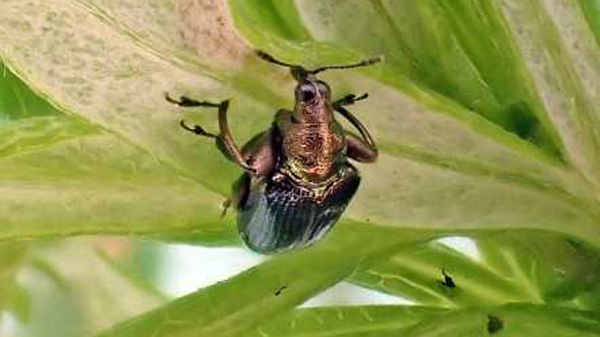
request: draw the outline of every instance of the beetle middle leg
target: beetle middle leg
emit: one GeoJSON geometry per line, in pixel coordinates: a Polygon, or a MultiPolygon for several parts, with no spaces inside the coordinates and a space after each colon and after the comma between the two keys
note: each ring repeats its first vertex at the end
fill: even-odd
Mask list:
{"type": "MultiPolygon", "coordinates": [[[[256,135],[243,145],[241,152],[246,163],[254,168],[256,176],[267,176],[271,171],[275,163],[275,155],[273,147],[273,143],[276,129],[273,127],[267,131],[262,132],[256,135]]],[[[246,173],[236,181],[232,187],[232,197],[227,199],[222,205],[223,210],[221,217],[225,216],[228,209],[232,204],[236,208],[243,207],[250,188],[250,176],[246,173]]]]}
{"type": "Polygon", "coordinates": [[[278,135],[278,129],[273,125],[269,130],[259,133],[247,142],[242,148],[242,155],[245,161],[255,169],[255,174],[258,176],[266,176],[271,173],[273,167],[274,167],[276,158],[275,140],[278,135]]]}
{"type": "Polygon", "coordinates": [[[188,125],[182,120],[179,124],[186,130],[192,132],[197,135],[203,136],[215,139],[215,143],[224,156],[238,165],[248,172],[254,174],[256,173],[256,169],[252,165],[247,162],[234,141],[229,129],[227,118],[227,112],[229,105],[229,100],[222,101],[221,103],[213,103],[205,101],[199,101],[182,96],[177,100],[173,99],[167,93],[166,97],[167,101],[185,107],[209,107],[218,108],[218,112],[219,134],[213,134],[208,132],[198,125],[188,125]]]}

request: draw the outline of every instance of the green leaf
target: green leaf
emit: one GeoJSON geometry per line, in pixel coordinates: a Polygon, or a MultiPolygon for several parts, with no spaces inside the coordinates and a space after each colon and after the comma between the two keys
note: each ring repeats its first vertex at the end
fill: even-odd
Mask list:
{"type": "Polygon", "coordinates": [[[561,136],[565,155],[571,165],[594,184],[598,183],[600,169],[599,142],[597,131],[600,126],[598,115],[600,79],[600,45],[597,44],[584,16],[576,2],[546,0],[544,1],[505,1],[502,6],[505,15],[523,55],[525,62],[542,100],[548,117],[552,121],[561,136]]]}
{"type": "Polygon", "coordinates": [[[369,306],[355,306],[296,309],[285,315],[276,318],[272,321],[266,322],[247,335],[248,337],[281,336],[332,336],[341,335],[345,337],[364,336],[398,336],[403,331],[415,325],[424,320],[436,318],[449,313],[449,310],[437,308],[413,306],[382,306],[373,305],[369,306]]]}
{"type": "Polygon", "coordinates": [[[0,158],[9,158],[12,156],[30,153],[32,151],[44,151],[44,148],[68,140],[76,139],[83,136],[93,135],[98,133],[98,129],[64,116],[50,116],[48,117],[33,117],[7,123],[0,125],[0,158]]]}
{"type": "Polygon", "coordinates": [[[467,4],[433,0],[414,3],[399,1],[347,1],[342,4],[326,1],[317,4],[301,1],[278,1],[279,12],[295,3],[297,10],[286,10],[292,22],[303,21],[311,35],[300,41],[284,37],[259,19],[262,3],[230,0],[239,30],[258,48],[267,50],[285,61],[305,64],[343,62],[359,52],[363,55],[384,54],[386,62],[368,71],[369,77],[352,76],[350,72],[326,75],[333,88],[346,92],[367,92],[377,99],[353,107],[373,131],[385,152],[377,166],[363,169],[366,183],[350,211],[351,218],[381,225],[454,229],[533,228],[562,231],[568,226],[570,234],[593,241],[600,237],[595,212],[596,179],[594,133],[594,106],[600,73],[597,44],[589,42],[590,30],[579,22],[569,42],[579,43],[580,48],[574,49],[561,45],[557,35],[564,34],[570,26],[552,13],[539,13],[532,8],[562,11],[577,21],[579,13],[572,5],[564,6],[550,2],[488,2],[472,1],[467,4]],[[532,42],[540,45],[533,51],[548,50],[553,57],[545,68],[536,67],[529,46],[532,42]],[[531,28],[523,18],[531,14],[554,23],[559,31],[552,35],[532,18],[531,28]],[[558,111],[556,102],[567,97],[578,97],[568,115],[558,111]],[[552,84],[565,90],[549,98],[548,77],[556,76],[552,84]],[[524,31],[530,30],[540,33],[525,37],[524,31]]]}
{"type": "Polygon", "coordinates": [[[24,286],[32,296],[31,321],[22,328],[30,335],[59,336],[88,336],[106,328],[117,321],[129,318],[143,311],[156,307],[164,302],[164,298],[136,285],[130,278],[119,273],[97,252],[101,244],[110,238],[79,238],[72,240],[67,240],[36,245],[30,252],[29,263],[25,263],[24,270],[20,278],[24,286]]]}
{"type": "Polygon", "coordinates": [[[280,1],[267,0],[262,2],[250,1],[232,3],[234,11],[232,14],[240,16],[250,15],[254,18],[260,18],[262,23],[258,26],[251,23],[248,16],[245,20],[237,20],[238,27],[244,32],[258,35],[262,35],[256,28],[264,28],[278,37],[284,39],[302,41],[310,39],[310,36],[297,12],[296,7],[293,1],[286,0],[280,1]]]}
{"type": "MultiPolygon", "coordinates": [[[[419,316],[419,322],[390,317],[388,326],[408,336],[485,335],[490,314],[505,322],[501,335],[584,335],[599,330],[591,314],[557,307],[599,308],[598,268],[600,156],[599,119],[600,65],[596,3],[559,0],[452,1],[358,1],[332,2],[231,0],[227,2],[104,0],[4,0],[0,14],[0,56],[15,74],[46,99],[38,106],[9,103],[8,122],[0,125],[0,240],[91,234],[149,234],[188,239],[191,231],[203,244],[233,237],[232,215],[222,220],[220,206],[239,170],[221,156],[211,141],[194,137],[177,126],[180,119],[216,129],[215,110],[200,109],[187,112],[164,101],[165,92],[213,101],[234,98],[229,121],[238,143],[269,127],[276,109],[292,106],[294,82],[286,71],[256,59],[233,26],[256,48],[264,49],[285,61],[313,66],[353,61],[380,53],[387,62],[369,69],[326,73],[321,77],[333,86],[335,95],[369,92],[371,99],[351,107],[376,137],[382,151],[377,165],[361,165],[362,187],[335,233],[311,249],[277,257],[263,265],[114,327],[102,336],[141,336],[244,335],[360,269],[385,272],[390,281],[409,273],[409,282],[392,284],[387,290],[437,307],[411,310],[419,316]],[[448,233],[458,233],[476,237],[486,258],[477,264],[438,246],[395,246],[448,233]],[[546,251],[522,244],[539,237],[526,230],[558,231],[560,239],[543,241],[546,251]],[[438,286],[445,265],[458,285],[453,294],[438,286]],[[501,231],[523,234],[522,240],[488,240],[484,235],[501,231]],[[66,114],[46,113],[48,101],[66,114]],[[498,306],[521,301],[546,305],[498,306]],[[440,307],[470,308],[444,311],[440,307]]],[[[84,306],[103,328],[122,316],[102,317],[112,306],[92,307],[105,298],[89,296],[94,277],[85,279],[84,306]]],[[[52,252],[59,266],[80,251],[76,248],[67,256],[52,252]]],[[[63,335],[88,329],[74,321],[63,335]]],[[[34,101],[30,92],[9,96],[34,101]]],[[[65,278],[65,289],[77,284],[77,278],[65,278]]],[[[363,275],[354,277],[376,288],[363,275]]]]}
{"type": "MultiPolygon", "coordinates": [[[[303,1],[296,2],[299,14],[290,8],[293,1],[277,1],[280,12],[287,9],[284,14],[294,22],[302,19],[314,40],[331,42],[367,54],[385,54],[386,79],[406,77],[418,84],[432,89],[461,103],[466,107],[481,114],[505,128],[546,147],[549,152],[556,152],[555,146],[540,122],[542,109],[516,51],[511,45],[510,35],[494,2],[471,1],[451,4],[440,1],[420,1],[415,4],[408,1],[355,1],[348,1],[341,5],[331,1],[323,1],[316,4],[303,1]],[[470,34],[475,27],[480,34],[470,34]],[[499,45],[509,47],[500,49],[499,45]]],[[[262,8],[268,6],[258,1],[232,1],[240,28],[256,45],[269,46],[270,35],[276,36],[279,31],[266,24],[262,24],[262,8]]],[[[550,126],[548,121],[544,121],[545,126],[550,126]]]]}
{"type": "MultiPolygon", "coordinates": [[[[272,66],[260,61],[245,61],[248,50],[235,35],[223,4],[209,8],[191,4],[173,6],[162,2],[140,5],[129,2],[69,1],[37,5],[36,0],[12,1],[3,4],[0,39],[4,47],[2,55],[7,63],[18,75],[64,110],[81,117],[152,155],[174,175],[187,177],[200,183],[204,189],[227,196],[231,183],[239,172],[219,154],[211,142],[196,139],[177,127],[180,110],[164,101],[164,93],[186,94],[209,101],[235,97],[230,118],[234,132],[241,141],[268,127],[274,110],[291,99],[292,80],[277,74],[272,66]],[[218,36],[202,34],[220,24],[218,36]]],[[[500,60],[516,68],[510,83],[479,55],[478,62],[493,77],[487,89],[473,78],[455,83],[466,83],[454,93],[435,92],[444,86],[425,85],[425,75],[407,76],[393,58],[368,78],[349,71],[326,77],[338,92],[369,92],[375,99],[368,105],[362,102],[356,109],[382,145],[383,153],[377,165],[362,168],[365,182],[347,215],[354,220],[387,226],[455,230],[513,228],[531,228],[559,231],[595,242],[600,241],[600,229],[597,225],[595,187],[581,177],[586,174],[564,166],[550,144],[562,149],[551,126],[546,120],[527,73],[515,48],[510,47],[500,60]],[[502,93],[503,101],[510,105],[524,101],[533,116],[539,120],[539,129],[523,139],[516,130],[487,115],[495,111],[491,102],[486,109],[476,108],[466,97],[480,95],[469,91],[471,87],[502,93]],[[363,109],[374,111],[365,116],[363,109]]],[[[254,25],[263,34],[251,39],[255,45],[271,47],[282,40],[279,49],[290,47],[280,55],[312,60],[312,65],[350,58],[349,48],[357,48],[346,40],[346,48],[297,41],[309,38],[299,27],[300,22],[307,25],[307,32],[314,30],[305,10],[295,11],[290,2],[257,4],[241,10],[233,0],[231,4],[235,19],[253,20],[246,12],[250,9],[301,17],[285,23],[254,25]],[[294,33],[270,33],[282,25],[294,33]]],[[[452,28],[451,17],[469,9],[427,2],[419,6],[425,13],[444,10],[449,16],[432,33],[470,28],[452,28]]],[[[516,44],[496,8],[483,5],[488,12],[491,26],[486,30],[498,39],[516,44]]],[[[129,212],[129,224],[148,222],[146,229],[162,227],[162,223],[139,213],[129,212]]],[[[201,116],[184,115],[186,119],[214,128],[215,114],[208,110],[201,116]]],[[[464,49],[475,53],[490,42],[489,37],[471,40],[456,31],[457,36],[474,45],[464,49]]],[[[444,81],[456,81],[450,77],[462,72],[465,62],[442,71],[444,81]]],[[[191,212],[177,218],[177,226],[194,221],[191,212]]],[[[439,65],[435,62],[423,70],[430,75],[439,65]]],[[[216,209],[209,216],[215,224],[219,221],[216,209]]],[[[242,32],[252,25],[239,23],[242,32]]],[[[449,54],[452,60],[458,60],[459,54],[449,54]]],[[[478,21],[464,23],[475,26],[478,21]]],[[[369,40],[359,36],[356,41],[369,40]]],[[[416,45],[423,51],[426,45],[416,45]]]]}
{"type": "Polygon", "coordinates": [[[191,180],[175,176],[156,159],[114,136],[95,132],[65,117],[36,117],[6,124],[1,127],[0,150],[5,156],[0,159],[1,194],[0,211],[3,220],[0,226],[0,239],[99,233],[171,233],[195,231],[210,233],[224,231],[231,232],[231,228],[218,222],[222,197],[205,189],[191,180]]]}
{"type": "Polygon", "coordinates": [[[597,303],[586,303],[583,299],[598,290],[600,262],[600,253],[580,243],[549,233],[516,232],[510,233],[480,234],[473,238],[477,248],[477,256],[465,254],[436,241],[420,245],[395,255],[387,261],[383,261],[353,275],[352,279],[355,283],[408,299],[420,305],[453,308],[462,308],[474,306],[496,306],[517,302],[566,306],[589,310],[597,308],[597,303]],[[453,281],[455,288],[444,285],[444,271],[453,281]]]}
{"type": "MultiPolygon", "coordinates": [[[[172,60],[173,48],[160,49],[169,41],[163,41],[164,33],[157,35],[159,30],[163,32],[176,29],[177,15],[172,5],[165,4],[139,9],[139,15],[144,15],[144,10],[153,10],[152,14],[164,21],[151,20],[131,31],[126,20],[118,26],[111,15],[122,15],[130,4],[125,2],[115,6],[99,3],[86,4],[67,1],[46,6],[40,11],[34,2],[11,2],[4,4],[2,24],[26,27],[21,30],[3,29],[1,38],[7,48],[2,51],[8,64],[33,87],[48,94],[48,98],[64,110],[82,117],[91,123],[98,125],[142,148],[169,166],[176,166],[176,172],[192,177],[204,177],[203,181],[213,190],[226,191],[235,171],[218,153],[211,142],[201,141],[180,129],[178,125],[181,110],[164,100],[165,91],[176,95],[197,91],[208,99],[219,100],[231,96],[231,90],[202,64],[172,60]],[[222,171],[226,173],[221,179],[209,179],[209,172],[222,171]],[[64,37],[68,37],[67,42],[59,43],[64,37]],[[92,37],[85,32],[93,32],[92,37]],[[162,22],[166,25],[158,26],[162,22]]],[[[179,52],[184,47],[179,43],[179,52]]]]}
{"type": "Polygon", "coordinates": [[[496,307],[456,310],[443,310],[425,307],[379,306],[349,307],[341,307],[297,310],[272,322],[265,324],[247,336],[280,336],[284,337],[303,336],[333,336],[342,335],[346,337],[373,336],[408,336],[412,337],[455,336],[475,337],[492,335],[507,336],[597,336],[600,331],[600,322],[595,314],[591,312],[530,305],[520,304],[496,307]],[[489,321],[497,319],[501,320],[501,325],[489,321]],[[323,329],[327,321],[327,330],[323,329]]]}
{"type": "Polygon", "coordinates": [[[33,92],[16,76],[2,63],[0,58],[0,94],[0,120],[1,122],[36,116],[41,116],[56,115],[60,113],[57,110],[33,92]]]}
{"type": "Polygon", "coordinates": [[[26,245],[17,243],[0,243],[0,284],[3,284],[0,288],[0,313],[4,310],[14,310],[21,318],[26,318],[26,306],[25,299],[22,295],[18,284],[16,278],[20,269],[23,256],[26,249],[26,245]]]}
{"type": "Polygon", "coordinates": [[[308,249],[288,254],[281,254],[262,264],[227,280],[178,299],[167,305],[116,326],[97,337],[149,336],[242,336],[249,330],[265,321],[298,305],[319,292],[333,285],[351,273],[359,265],[364,265],[386,256],[402,247],[402,243],[424,237],[417,233],[396,237],[390,229],[373,231],[363,226],[347,224],[351,230],[339,231],[325,240],[330,244],[317,245],[308,249]],[[378,245],[364,245],[365,240],[376,240],[378,245]],[[285,286],[284,290],[277,296],[277,291],[285,286]]]}
{"type": "Polygon", "coordinates": [[[600,3],[596,0],[579,0],[580,6],[586,17],[588,25],[589,25],[596,37],[598,44],[600,44],[600,3]]]}

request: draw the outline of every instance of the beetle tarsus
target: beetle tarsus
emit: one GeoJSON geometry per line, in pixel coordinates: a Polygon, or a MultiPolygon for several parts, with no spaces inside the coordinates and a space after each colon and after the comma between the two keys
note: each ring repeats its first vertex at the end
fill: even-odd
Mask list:
{"type": "Polygon", "coordinates": [[[354,101],[354,102],[358,101],[363,100],[369,97],[368,93],[366,93],[362,94],[362,95],[355,98],[354,101]]]}
{"type": "Polygon", "coordinates": [[[347,95],[336,101],[331,104],[336,108],[348,105],[351,105],[358,101],[368,98],[368,93],[365,93],[357,97],[355,94],[351,94],[347,95]]]}
{"type": "Polygon", "coordinates": [[[221,105],[219,104],[206,101],[199,101],[189,98],[185,96],[180,96],[179,100],[173,98],[167,93],[165,93],[165,99],[169,102],[178,105],[182,107],[218,107],[221,105]]]}
{"type": "Polygon", "coordinates": [[[181,120],[180,123],[181,127],[186,130],[191,132],[197,135],[203,136],[211,138],[217,138],[218,136],[214,134],[210,133],[205,130],[200,126],[195,124],[190,125],[186,124],[184,120],[181,120]]]}

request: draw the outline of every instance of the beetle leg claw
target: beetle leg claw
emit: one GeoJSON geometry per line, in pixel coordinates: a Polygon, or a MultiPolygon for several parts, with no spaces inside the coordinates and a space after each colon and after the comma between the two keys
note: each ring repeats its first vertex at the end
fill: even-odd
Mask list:
{"type": "Polygon", "coordinates": [[[201,127],[201,126],[193,124],[191,125],[186,124],[184,120],[181,120],[180,123],[181,127],[188,131],[189,131],[197,135],[205,136],[211,138],[217,138],[218,136],[214,134],[208,132],[201,127]]]}

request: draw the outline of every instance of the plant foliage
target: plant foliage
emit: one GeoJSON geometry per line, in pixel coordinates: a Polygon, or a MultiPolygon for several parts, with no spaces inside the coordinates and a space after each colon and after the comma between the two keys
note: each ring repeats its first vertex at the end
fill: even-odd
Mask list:
{"type": "Polygon", "coordinates": [[[600,2],[596,0],[476,0],[366,1],[246,0],[212,1],[4,0],[0,7],[0,233],[0,310],[10,310],[31,327],[23,335],[66,336],[302,336],[306,335],[383,336],[480,336],[487,333],[502,336],[592,336],[600,334],[600,203],[600,2]],[[182,110],[164,101],[165,92],[213,101],[232,98],[231,126],[240,144],[268,126],[277,108],[291,106],[294,83],[287,71],[257,59],[251,49],[262,49],[283,60],[311,67],[382,55],[386,62],[368,69],[324,73],[336,96],[369,92],[370,98],[351,107],[380,143],[381,159],[374,165],[360,165],[364,181],[345,218],[323,242],[303,251],[281,255],[230,279],[168,303],[147,280],[102,254],[97,241],[108,235],[146,237],[161,241],[181,240],[203,245],[239,244],[232,213],[221,219],[221,205],[239,171],[220,155],[212,143],[191,136],[177,126],[181,117],[215,129],[214,113],[182,110]],[[356,284],[413,300],[415,306],[371,306],[295,309],[299,304],[344,279],[356,284]],[[455,234],[475,242],[480,256],[469,256],[450,248],[437,239],[455,234]],[[49,320],[66,322],[56,329],[44,327],[49,320]],[[443,271],[454,281],[454,287],[443,284],[443,271]],[[273,294],[284,285],[282,296],[273,294]]]}

